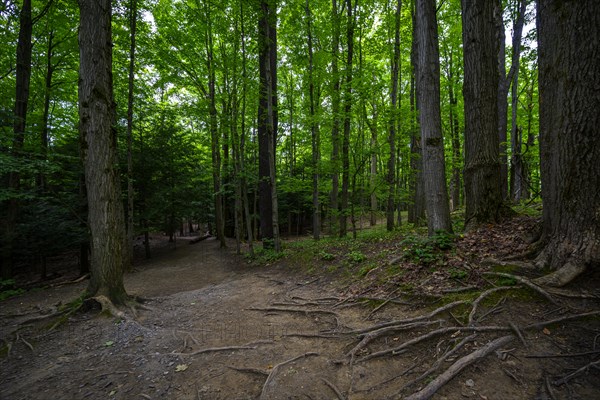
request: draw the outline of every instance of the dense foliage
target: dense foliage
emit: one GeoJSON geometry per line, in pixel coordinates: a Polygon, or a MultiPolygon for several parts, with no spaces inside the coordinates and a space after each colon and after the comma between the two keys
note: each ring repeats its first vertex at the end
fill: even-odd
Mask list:
{"type": "MultiPolygon", "coordinates": [[[[397,3],[390,0],[336,2],[337,18],[332,18],[332,1],[319,0],[310,2],[282,1],[278,4],[277,44],[278,58],[278,126],[275,157],[281,233],[298,234],[310,232],[313,209],[312,174],[319,173],[318,194],[324,234],[337,234],[338,215],[346,215],[354,230],[369,217],[374,222],[385,213],[388,194],[392,192],[394,207],[399,213],[414,205],[415,145],[418,106],[415,95],[413,30],[414,2],[400,1],[398,97],[396,108],[390,100],[397,3]],[[344,171],[339,144],[331,133],[344,118],[349,121],[348,171],[344,171]],[[348,207],[331,206],[332,181],[348,172],[348,207]],[[354,24],[354,54],[349,72],[347,56],[349,24],[354,24]],[[314,127],[319,130],[318,159],[315,163],[312,136],[314,127]],[[395,126],[394,153],[390,155],[390,123],[395,126]],[[391,183],[387,171],[390,156],[396,161],[391,183]],[[316,100],[311,114],[310,87],[316,100]],[[309,64],[309,28],[313,55],[309,64]],[[349,20],[348,4],[356,10],[349,20]]],[[[158,230],[174,236],[191,222],[213,230],[215,214],[214,179],[218,179],[227,236],[248,237],[247,222],[255,238],[260,236],[258,220],[258,168],[257,117],[259,84],[257,46],[259,1],[238,0],[211,1],[203,0],[156,1],[137,0],[137,18],[132,144],[135,234],[158,230]],[[211,102],[209,80],[215,83],[214,103],[211,102]],[[251,218],[242,219],[244,202],[251,218]]],[[[77,2],[70,0],[32,1],[31,80],[23,147],[15,147],[14,117],[17,48],[22,1],[4,1],[0,7],[0,150],[0,194],[3,227],[8,219],[9,202],[19,203],[15,229],[2,229],[2,249],[14,259],[13,274],[24,265],[43,264],[45,258],[85,244],[85,198],[79,152],[77,91],[79,54],[77,40],[78,18],[77,2]],[[19,187],[9,185],[10,175],[19,174],[19,187]]],[[[462,203],[463,125],[462,84],[463,80],[460,0],[437,1],[441,92],[441,116],[447,179],[453,209],[462,203]]],[[[507,158],[514,167],[514,153],[522,155],[527,192],[515,198],[527,199],[539,193],[536,41],[532,6],[527,8],[516,98],[509,102],[509,117],[514,109],[519,140],[511,148],[511,123],[508,128],[507,158]]],[[[122,176],[127,172],[127,110],[131,0],[113,2],[113,70],[122,176]]],[[[511,48],[511,32],[520,1],[505,0],[503,11],[508,55],[511,48]]],[[[126,179],[122,179],[124,203],[127,195],[126,179]]],[[[510,70],[510,56],[503,67],[510,70]]]]}

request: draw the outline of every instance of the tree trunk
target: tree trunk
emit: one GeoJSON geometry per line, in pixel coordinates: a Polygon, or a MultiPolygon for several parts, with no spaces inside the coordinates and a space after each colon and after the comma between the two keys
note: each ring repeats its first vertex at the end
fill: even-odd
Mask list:
{"type": "Polygon", "coordinates": [[[411,9],[413,29],[411,52],[411,63],[412,67],[410,99],[411,117],[410,168],[412,172],[409,183],[409,192],[411,196],[411,200],[408,210],[408,222],[419,226],[425,219],[425,200],[423,184],[422,167],[422,156],[420,131],[417,121],[420,107],[417,93],[418,89],[415,84],[415,78],[418,74],[418,65],[417,61],[418,55],[418,41],[416,29],[416,21],[415,2],[413,1],[411,9]]]}
{"type": "Polygon", "coordinates": [[[490,21],[494,21],[494,13],[498,11],[498,1],[482,0],[462,0],[463,39],[464,47],[464,83],[463,87],[465,122],[465,167],[464,176],[466,209],[465,216],[467,229],[486,222],[494,222],[499,219],[502,206],[502,197],[500,182],[497,93],[498,89],[497,48],[498,43],[495,27],[490,21]]]}
{"type": "Polygon", "coordinates": [[[132,149],[133,137],[133,115],[134,93],[135,60],[136,40],[137,8],[137,0],[130,0],[129,10],[130,12],[130,39],[129,60],[128,93],[127,120],[127,216],[127,241],[125,249],[125,268],[130,271],[133,267],[133,241],[135,233],[134,228],[134,207],[133,168],[133,153],[132,149]]]}
{"type": "Polygon", "coordinates": [[[400,21],[402,2],[401,0],[397,0],[396,4],[395,19],[395,33],[393,59],[391,61],[391,100],[390,115],[388,125],[389,134],[388,139],[390,150],[390,155],[388,161],[387,181],[388,185],[388,194],[386,212],[386,229],[391,232],[394,228],[395,197],[396,191],[396,142],[397,109],[399,68],[400,56],[400,21]]]}
{"type": "Polygon", "coordinates": [[[80,0],[80,22],[79,37],[80,55],[79,110],[82,153],[85,170],[88,205],[88,222],[91,234],[91,249],[92,253],[91,276],[88,288],[88,296],[103,295],[116,304],[122,304],[127,297],[123,283],[123,271],[125,235],[123,206],[120,195],[120,177],[118,169],[117,136],[115,125],[115,104],[113,98],[112,65],[111,2],[107,0],[80,0]]]}
{"type": "Polygon", "coordinates": [[[275,248],[278,252],[279,242],[277,200],[275,181],[275,152],[277,121],[276,96],[276,5],[274,0],[264,0],[260,2],[261,7],[259,21],[259,41],[258,45],[259,53],[260,82],[258,116],[259,158],[259,189],[260,201],[259,208],[261,237],[265,248],[275,248]]]}
{"type": "MultiPolygon", "coordinates": [[[[31,70],[32,32],[31,0],[24,0],[20,13],[19,35],[17,44],[16,65],[16,76],[14,122],[13,129],[14,133],[11,153],[14,158],[21,158],[25,134],[31,70]]],[[[2,279],[9,279],[12,275],[13,253],[14,239],[19,211],[19,204],[18,199],[13,197],[6,202],[6,216],[3,222],[2,252],[0,274],[2,279]]],[[[8,186],[10,190],[16,193],[20,190],[20,171],[11,171],[8,175],[8,186]]]]}
{"type": "Polygon", "coordinates": [[[449,206],[445,175],[444,149],[441,125],[440,96],[440,78],[439,55],[437,32],[436,7],[435,0],[417,0],[417,10],[418,60],[417,90],[420,107],[419,119],[420,123],[423,160],[423,174],[426,202],[428,227],[429,235],[433,235],[437,231],[452,232],[449,206]]]}
{"type": "Polygon", "coordinates": [[[206,62],[208,74],[209,125],[211,137],[212,171],[214,198],[216,235],[222,249],[226,247],[225,236],[225,226],[223,205],[223,194],[221,190],[221,152],[216,103],[216,79],[215,68],[213,59],[214,53],[214,48],[211,18],[210,5],[205,2],[205,15],[208,22],[206,27],[207,31],[207,37],[206,46],[207,58],[206,62]]]}
{"type": "Polygon", "coordinates": [[[511,105],[512,109],[511,116],[511,146],[512,154],[510,175],[512,178],[510,181],[510,189],[511,199],[517,202],[520,201],[522,194],[523,162],[521,153],[522,143],[522,136],[521,131],[517,125],[517,119],[518,99],[519,95],[518,88],[518,82],[520,62],[520,51],[522,32],[524,23],[527,1],[525,0],[520,0],[517,17],[514,24],[512,42],[512,51],[510,76],[511,80],[511,105]]]}
{"type": "Polygon", "coordinates": [[[539,61],[540,132],[540,144],[543,209],[543,240],[547,245],[538,258],[538,264],[558,270],[542,279],[540,283],[561,286],[571,281],[587,267],[597,268],[600,262],[600,140],[597,130],[600,125],[600,96],[596,84],[600,71],[600,13],[592,12],[598,4],[593,0],[567,2],[552,0],[539,0],[537,18],[539,61]]]}
{"type": "Polygon", "coordinates": [[[332,78],[333,82],[332,95],[332,153],[331,158],[332,170],[332,189],[330,199],[330,234],[336,230],[339,213],[339,203],[338,199],[339,185],[339,150],[340,142],[339,138],[340,120],[340,81],[338,61],[339,53],[340,23],[340,16],[339,14],[337,0],[332,0],[332,23],[333,27],[332,42],[332,78]]]}
{"type": "Polygon", "coordinates": [[[499,152],[500,174],[500,188],[503,200],[508,199],[508,169],[507,146],[507,116],[508,108],[507,97],[511,81],[506,72],[505,30],[503,15],[503,10],[501,4],[498,4],[498,9],[494,16],[495,16],[497,42],[499,50],[497,54],[498,84],[497,96],[498,130],[499,152]]]}
{"type": "Polygon", "coordinates": [[[350,175],[349,150],[350,142],[352,99],[353,62],[354,42],[354,35],[356,20],[356,16],[355,9],[358,1],[356,0],[353,7],[352,0],[346,0],[347,16],[348,17],[346,34],[347,44],[346,77],[344,92],[344,117],[342,147],[342,184],[341,197],[340,218],[339,237],[345,237],[347,233],[347,224],[349,197],[350,175]]]}
{"type": "Polygon", "coordinates": [[[450,107],[449,116],[449,122],[451,134],[452,156],[452,170],[450,186],[451,200],[451,211],[458,209],[461,204],[461,152],[460,137],[459,122],[457,114],[457,99],[454,88],[455,83],[454,76],[454,72],[453,53],[451,48],[448,55],[448,73],[447,77],[448,83],[449,107],[450,107]]]}
{"type": "Polygon", "coordinates": [[[320,175],[319,171],[320,161],[320,135],[318,123],[316,119],[317,113],[318,101],[315,97],[314,67],[313,62],[313,47],[312,28],[311,21],[312,17],[308,0],[306,0],[305,8],[307,24],[308,68],[310,115],[312,154],[312,183],[313,227],[313,237],[316,241],[320,239],[320,233],[321,219],[319,193],[319,183],[320,175]]]}

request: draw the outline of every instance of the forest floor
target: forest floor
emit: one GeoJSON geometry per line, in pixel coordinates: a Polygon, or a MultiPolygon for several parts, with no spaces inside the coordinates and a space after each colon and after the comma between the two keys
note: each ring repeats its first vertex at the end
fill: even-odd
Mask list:
{"type": "Polygon", "coordinates": [[[222,250],[212,238],[192,245],[181,239],[173,251],[163,239],[155,238],[154,258],[137,262],[135,270],[124,277],[128,293],[146,298],[146,310],[126,311],[127,318],[108,317],[95,310],[77,311],[53,328],[55,319],[43,318],[80,295],[86,282],[51,287],[30,291],[0,303],[0,337],[5,342],[0,355],[0,399],[343,399],[429,398],[442,399],[600,399],[600,303],[597,297],[597,277],[580,282],[567,292],[547,292],[528,284],[536,271],[492,263],[486,258],[505,258],[526,249],[525,237],[535,223],[531,217],[519,217],[496,227],[487,227],[456,238],[441,237],[431,240],[405,231],[392,234],[360,234],[357,240],[287,240],[283,257],[263,251],[254,262],[235,254],[235,242],[222,250]]]}

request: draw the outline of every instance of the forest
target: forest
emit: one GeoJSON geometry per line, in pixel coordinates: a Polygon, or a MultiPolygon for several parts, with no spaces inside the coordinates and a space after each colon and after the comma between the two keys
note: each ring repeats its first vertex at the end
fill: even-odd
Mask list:
{"type": "MultiPolygon", "coordinates": [[[[482,272],[474,282],[480,293],[466,301],[473,306],[465,324],[471,327],[480,300],[504,289],[506,282],[490,289],[482,275],[494,273],[555,303],[568,290],[594,290],[600,263],[600,6],[594,0],[4,0],[0,5],[0,293],[19,295],[32,287],[53,287],[57,265],[68,261],[76,285],[85,285],[75,308],[79,309],[91,300],[124,321],[138,321],[137,313],[148,311],[129,280],[144,265],[165,257],[155,243],[186,254],[188,241],[205,249],[208,259],[224,254],[238,263],[302,263],[291,256],[301,248],[318,258],[307,263],[327,264],[347,250],[348,264],[357,266],[384,242],[386,249],[403,249],[390,265],[400,261],[430,267],[436,264],[447,277],[476,279],[452,264],[469,245],[478,248],[477,264],[486,262],[502,270],[482,272]],[[486,251],[489,241],[513,243],[524,230],[529,237],[518,253],[486,251]],[[380,235],[373,245],[350,245],[380,235]],[[502,239],[489,237],[495,229],[505,229],[502,239]]],[[[379,353],[361,354],[386,326],[377,324],[349,353],[351,368],[356,357],[363,360],[379,353]]],[[[379,278],[385,294],[375,311],[392,301],[393,279],[387,275],[379,278]]],[[[354,398],[354,380],[341,392],[329,377],[323,381],[339,398],[354,398]]],[[[427,398],[444,385],[444,374],[422,381],[439,386],[431,393],[416,392],[406,398],[427,398]]],[[[491,341],[480,358],[508,343],[508,335],[491,341]]],[[[260,399],[273,387],[278,364],[266,376],[260,399]]],[[[569,308],[574,318],[597,316],[597,311],[569,308]]],[[[359,268],[362,278],[390,260],[359,268]]],[[[534,328],[511,323],[512,331],[524,343],[521,331],[534,328]]],[[[595,359],[585,366],[585,372],[599,366],[594,342],[595,359]]],[[[74,314],[66,308],[51,314],[60,318],[74,314]]],[[[194,336],[184,338],[184,351],[194,336]]]]}

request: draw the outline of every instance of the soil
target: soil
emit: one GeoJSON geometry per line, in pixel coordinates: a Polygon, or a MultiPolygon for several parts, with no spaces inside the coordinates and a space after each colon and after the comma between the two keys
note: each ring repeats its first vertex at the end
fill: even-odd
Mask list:
{"type": "MultiPolygon", "coordinates": [[[[459,359],[500,336],[515,334],[514,340],[465,369],[436,393],[434,399],[600,399],[599,371],[600,325],[597,318],[578,319],[520,331],[524,344],[516,337],[515,330],[479,333],[456,354],[446,357],[445,353],[472,332],[457,329],[407,347],[406,351],[368,359],[376,351],[393,348],[439,327],[456,325],[454,313],[439,313],[433,325],[399,329],[377,339],[348,356],[359,342],[356,331],[383,322],[425,315],[443,304],[434,298],[427,301],[404,298],[375,310],[372,302],[358,301],[356,285],[329,275],[309,275],[283,261],[270,266],[256,267],[234,253],[234,243],[221,250],[215,240],[210,239],[191,245],[179,240],[176,251],[164,246],[151,261],[138,261],[134,272],[125,276],[127,292],[145,298],[147,310],[127,312],[128,318],[117,319],[92,310],[75,313],[55,329],[48,330],[51,320],[33,320],[76,298],[85,287],[86,282],[33,291],[1,302],[0,336],[6,344],[0,360],[0,399],[372,399],[401,398],[433,382],[432,376],[407,388],[403,388],[441,358],[440,373],[459,359]],[[587,370],[568,376],[588,364],[587,370]]],[[[496,298],[493,304],[479,308],[477,315],[493,312],[477,322],[482,325],[523,327],[531,322],[563,317],[567,311],[531,293],[525,298],[496,298]]],[[[584,311],[598,310],[598,302],[584,301],[584,311]]]]}

